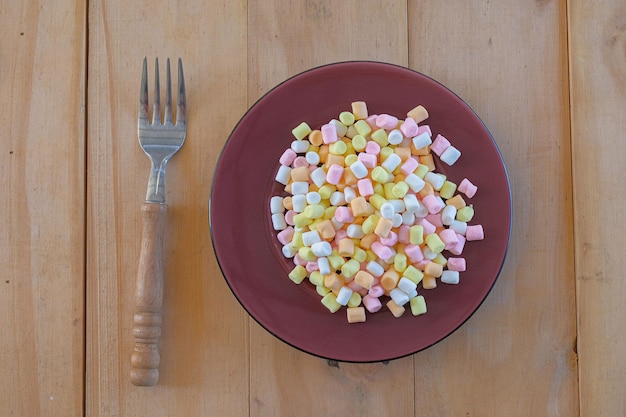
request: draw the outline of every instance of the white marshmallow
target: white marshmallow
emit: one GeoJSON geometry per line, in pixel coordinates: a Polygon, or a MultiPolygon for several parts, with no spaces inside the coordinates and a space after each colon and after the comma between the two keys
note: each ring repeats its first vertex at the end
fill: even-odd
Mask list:
{"type": "Polygon", "coordinates": [[[285,255],[285,258],[293,258],[298,252],[298,250],[296,248],[289,244],[282,246],[282,252],[284,257],[285,255]]]}
{"type": "Polygon", "coordinates": [[[330,265],[327,257],[318,257],[317,261],[319,272],[323,275],[327,275],[331,273],[330,265]]]}
{"type": "Polygon", "coordinates": [[[336,301],[341,305],[346,306],[353,292],[349,287],[345,286],[343,286],[339,291],[336,297],[336,301]]]}
{"type": "Polygon", "coordinates": [[[402,133],[399,129],[395,129],[388,133],[388,142],[393,145],[397,145],[401,143],[403,141],[404,137],[402,133]]]}
{"type": "Polygon", "coordinates": [[[365,235],[360,224],[349,224],[346,230],[347,237],[359,239],[363,237],[365,235]]]}
{"type": "Polygon", "coordinates": [[[323,168],[319,167],[319,168],[315,169],[310,175],[311,180],[318,188],[323,186],[326,182],[326,173],[323,168]]]}
{"type": "Polygon", "coordinates": [[[326,257],[332,254],[332,248],[329,242],[325,241],[320,241],[322,242],[317,242],[315,243],[311,246],[311,250],[315,256],[320,257],[326,257]]]}
{"type": "Polygon", "coordinates": [[[287,227],[286,221],[283,213],[276,213],[271,216],[272,223],[274,230],[278,230],[277,231],[286,229],[287,227]]]}
{"type": "Polygon", "coordinates": [[[366,264],[366,270],[375,277],[379,277],[382,276],[385,270],[384,269],[380,264],[374,261],[371,261],[366,264]]]}
{"type": "Polygon", "coordinates": [[[388,201],[384,203],[383,203],[380,208],[380,213],[383,218],[390,219],[392,218],[395,212],[393,205],[389,202],[388,201]]]}
{"type": "Polygon", "coordinates": [[[290,167],[285,165],[281,165],[278,170],[275,179],[278,182],[286,186],[289,182],[291,177],[291,169],[290,167]]]}
{"type": "Polygon", "coordinates": [[[279,196],[273,196],[270,200],[270,211],[272,214],[285,212],[284,211],[285,209],[283,205],[283,198],[279,196]]]}
{"type": "Polygon", "coordinates": [[[390,291],[389,295],[394,302],[399,306],[403,306],[405,304],[409,301],[409,297],[407,293],[398,288],[395,288],[390,291]]]}
{"type": "Polygon", "coordinates": [[[336,129],[337,135],[337,136],[341,137],[346,136],[347,130],[348,132],[348,127],[341,122],[341,121],[334,119],[333,119],[328,123],[334,125],[336,129]]]}
{"type": "Polygon", "coordinates": [[[443,175],[433,172],[427,172],[424,178],[425,181],[432,185],[433,189],[438,191],[439,190],[440,190],[443,185],[445,181],[445,177],[443,175]]]}
{"type": "Polygon", "coordinates": [[[422,190],[425,185],[425,181],[421,178],[413,173],[407,175],[404,180],[412,191],[416,193],[422,190]]]}
{"type": "Polygon", "coordinates": [[[321,197],[319,193],[314,191],[312,192],[308,192],[306,195],[306,200],[308,204],[319,204],[321,201],[321,197]]]}
{"type": "Polygon", "coordinates": [[[292,195],[298,195],[300,194],[305,195],[307,194],[309,190],[309,186],[308,182],[302,181],[293,181],[291,185],[291,191],[292,195]]]}
{"type": "Polygon", "coordinates": [[[291,144],[291,148],[294,152],[299,153],[306,153],[308,149],[311,144],[308,140],[294,140],[291,144]]]}
{"type": "Polygon", "coordinates": [[[292,199],[292,203],[294,212],[299,213],[303,212],[307,205],[306,198],[307,197],[303,194],[296,194],[298,195],[293,195],[292,199]]]}
{"type": "Polygon", "coordinates": [[[458,284],[459,282],[459,271],[444,270],[440,279],[442,283],[451,284],[458,284]]]}
{"type": "Polygon", "coordinates": [[[415,215],[412,213],[408,211],[406,211],[402,213],[402,224],[410,226],[414,224],[415,220],[415,215]]]}
{"type": "Polygon", "coordinates": [[[419,209],[420,205],[420,204],[415,194],[410,194],[409,192],[403,199],[405,206],[406,212],[413,214],[419,209]]]}
{"type": "Polygon", "coordinates": [[[404,201],[399,199],[392,199],[387,201],[391,204],[392,204],[395,213],[401,213],[405,211],[406,209],[404,201]]]}
{"type": "Polygon", "coordinates": [[[412,141],[416,149],[420,149],[433,143],[432,142],[431,136],[428,132],[424,132],[419,135],[413,138],[412,141]]]}
{"type": "Polygon", "coordinates": [[[339,191],[334,191],[330,196],[329,200],[332,206],[340,206],[346,204],[346,202],[344,193],[339,191]]]}
{"type": "Polygon", "coordinates": [[[392,226],[394,227],[398,227],[402,225],[403,223],[403,218],[401,214],[399,213],[394,213],[391,219],[392,221],[392,226]]]}
{"type": "Polygon", "coordinates": [[[322,239],[317,230],[314,230],[302,233],[302,240],[304,245],[309,247],[313,245],[314,243],[321,242],[322,239]]]}
{"type": "Polygon", "coordinates": [[[439,159],[449,165],[453,165],[460,157],[461,153],[458,149],[453,146],[449,146],[441,155],[439,159]]]}
{"type": "Polygon", "coordinates": [[[354,162],[354,163],[350,165],[350,169],[357,178],[360,179],[365,178],[368,174],[368,170],[366,166],[359,160],[358,160],[354,162]]]}
{"type": "Polygon", "coordinates": [[[311,151],[309,152],[307,152],[305,156],[306,161],[311,165],[318,165],[320,162],[320,158],[319,153],[311,151]]]}
{"type": "Polygon", "coordinates": [[[390,173],[396,169],[400,164],[402,162],[400,156],[394,153],[391,153],[385,160],[381,165],[384,169],[390,173]]]}
{"type": "Polygon", "coordinates": [[[453,221],[455,221],[457,210],[455,206],[451,205],[447,205],[442,211],[442,223],[447,226],[451,225],[453,221]]]}
{"type": "Polygon", "coordinates": [[[453,230],[458,234],[465,236],[467,228],[467,224],[468,223],[457,220],[453,220],[449,227],[453,230]]]}
{"type": "Polygon", "coordinates": [[[344,188],[343,192],[346,203],[350,203],[353,199],[357,197],[357,194],[355,189],[351,187],[348,186],[344,188]]]}
{"type": "Polygon", "coordinates": [[[397,288],[401,289],[403,291],[407,294],[411,294],[412,292],[416,290],[417,286],[413,281],[405,277],[401,277],[399,281],[398,280],[397,288]]]}

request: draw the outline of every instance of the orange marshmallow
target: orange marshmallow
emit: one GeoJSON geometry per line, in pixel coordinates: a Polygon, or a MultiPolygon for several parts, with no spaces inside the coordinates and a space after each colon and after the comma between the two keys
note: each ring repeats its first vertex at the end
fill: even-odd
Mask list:
{"type": "Polygon", "coordinates": [[[375,281],[375,279],[370,273],[366,271],[361,270],[356,273],[354,280],[357,284],[364,288],[369,289],[371,288],[375,281]]]}
{"type": "Polygon", "coordinates": [[[362,249],[367,250],[371,249],[371,244],[378,240],[378,236],[373,233],[370,234],[366,235],[360,239],[359,245],[362,249]]]}
{"type": "Polygon", "coordinates": [[[363,216],[367,214],[369,211],[369,209],[367,201],[364,197],[360,196],[351,200],[350,204],[352,211],[352,212],[355,217],[359,216],[363,216]]]}
{"type": "Polygon", "coordinates": [[[291,177],[292,181],[297,182],[308,182],[309,180],[309,170],[307,166],[299,166],[301,167],[293,168],[291,171],[291,177]]]}
{"type": "Polygon", "coordinates": [[[327,162],[327,158],[329,154],[329,146],[325,144],[324,145],[320,145],[318,153],[320,157],[320,162],[324,164],[327,162]]]}
{"type": "Polygon", "coordinates": [[[331,291],[335,292],[339,291],[341,287],[345,284],[345,281],[343,277],[334,272],[331,273],[331,274],[324,276],[324,286],[331,290],[331,291]]]}
{"type": "Polygon", "coordinates": [[[381,285],[387,292],[390,291],[396,287],[400,277],[399,273],[393,269],[388,269],[382,276],[380,280],[381,285]]]}
{"type": "MultiPolygon", "coordinates": [[[[457,208],[457,210],[462,208],[466,206],[466,202],[460,194],[458,194],[453,197],[449,199],[445,200],[447,205],[451,205],[457,208]]],[[[285,204],[284,201],[283,199],[283,204],[285,204]]]]}
{"type": "Polygon", "coordinates": [[[360,306],[358,307],[348,307],[347,310],[347,321],[350,323],[359,323],[364,322],[366,321],[365,308],[360,306]]]}
{"type": "Polygon", "coordinates": [[[411,148],[407,146],[406,147],[402,146],[403,147],[395,147],[394,152],[400,157],[403,162],[407,160],[411,155],[411,148]]]}
{"type": "Polygon", "coordinates": [[[419,156],[419,160],[420,164],[426,165],[428,167],[429,171],[433,171],[435,170],[435,166],[434,159],[431,153],[426,155],[421,155],[419,156]]]}
{"type": "Polygon", "coordinates": [[[388,236],[393,226],[393,223],[391,219],[383,218],[385,217],[380,217],[375,228],[374,233],[375,234],[380,237],[385,238],[388,236]]]}
{"type": "Polygon", "coordinates": [[[398,318],[402,316],[405,312],[405,308],[402,306],[398,306],[393,300],[389,300],[386,304],[386,306],[394,316],[394,317],[398,318]]]}
{"type": "Polygon", "coordinates": [[[309,135],[308,139],[311,144],[315,146],[321,146],[323,143],[323,139],[322,134],[320,130],[313,130],[309,135]]]}
{"type": "Polygon", "coordinates": [[[424,275],[424,276],[422,280],[422,285],[423,289],[433,289],[437,287],[436,278],[432,276],[428,275],[424,275]]]}
{"type": "Polygon", "coordinates": [[[343,167],[345,166],[345,160],[344,156],[340,155],[331,154],[329,153],[326,158],[326,165],[329,167],[335,164],[340,166],[343,167]]]}
{"type": "MultiPolygon", "coordinates": [[[[354,253],[354,242],[352,239],[348,238],[342,238],[338,243],[338,251],[339,255],[343,256],[348,257],[352,256],[354,253]]],[[[331,226],[332,228],[332,223],[331,226]]]]}
{"type": "Polygon", "coordinates": [[[333,224],[331,220],[326,219],[316,223],[315,228],[319,234],[322,239],[327,240],[334,238],[336,233],[333,224]]]}
{"type": "Polygon", "coordinates": [[[355,120],[366,119],[368,118],[368,111],[366,103],[363,101],[357,101],[351,103],[352,110],[355,120]]]}
{"type": "Polygon", "coordinates": [[[293,205],[292,196],[287,196],[283,198],[282,203],[285,209],[287,210],[291,210],[293,209],[293,205]]]}
{"type": "Polygon", "coordinates": [[[428,111],[421,105],[419,105],[407,112],[407,116],[411,118],[418,124],[422,122],[428,118],[429,116],[428,111]]]}
{"type": "Polygon", "coordinates": [[[418,193],[420,199],[423,199],[425,196],[434,194],[434,189],[432,185],[430,183],[426,182],[424,185],[424,187],[418,193]]]}
{"type": "Polygon", "coordinates": [[[443,271],[443,267],[444,266],[439,263],[433,262],[429,262],[425,265],[424,270],[424,274],[427,275],[434,277],[439,277],[442,275],[443,271]]]}

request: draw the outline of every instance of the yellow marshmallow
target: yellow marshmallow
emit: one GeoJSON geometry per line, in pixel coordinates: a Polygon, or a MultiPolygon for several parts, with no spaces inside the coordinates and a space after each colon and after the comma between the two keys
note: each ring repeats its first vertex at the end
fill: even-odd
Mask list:
{"type": "Polygon", "coordinates": [[[293,269],[288,275],[291,280],[296,283],[299,284],[305,279],[307,275],[307,271],[302,265],[298,265],[293,268],[293,269]]]}
{"type": "Polygon", "coordinates": [[[426,303],[424,298],[421,294],[409,300],[409,304],[410,302],[411,313],[415,316],[417,316],[426,313],[427,311],[426,303]]]}

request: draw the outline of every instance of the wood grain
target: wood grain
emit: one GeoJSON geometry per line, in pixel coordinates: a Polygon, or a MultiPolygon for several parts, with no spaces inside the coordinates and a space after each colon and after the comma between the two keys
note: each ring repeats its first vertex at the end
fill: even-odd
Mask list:
{"type": "Polygon", "coordinates": [[[503,271],[492,292],[478,311],[460,330],[439,346],[415,357],[416,397],[426,397],[417,411],[426,415],[451,416],[465,415],[560,416],[578,414],[574,262],[573,246],[571,169],[569,135],[567,43],[567,19],[564,2],[553,2],[486,1],[470,2],[447,2],[445,8],[434,1],[410,3],[410,66],[425,72],[442,82],[466,100],[487,125],[502,153],[509,172],[514,205],[512,239],[503,271]]]}
{"type": "Polygon", "coordinates": [[[581,416],[626,416],[626,364],[623,348],[626,344],[626,326],[623,319],[626,313],[623,296],[626,292],[626,282],[623,278],[622,263],[626,242],[620,208],[626,203],[621,172],[625,155],[623,138],[626,124],[623,114],[626,101],[626,3],[619,1],[601,1],[591,8],[582,1],[570,1],[570,50],[573,166],[578,168],[574,170],[574,185],[576,272],[578,296],[580,399],[581,416]]]}
{"type": "Polygon", "coordinates": [[[0,182],[3,186],[0,207],[0,370],[0,416],[78,416],[83,414],[84,326],[84,283],[85,113],[85,10],[83,1],[47,2],[4,2],[0,8],[0,124],[4,128],[0,138],[0,182]]]}
{"type": "Polygon", "coordinates": [[[89,102],[88,154],[89,162],[87,206],[88,229],[87,284],[87,414],[91,416],[248,415],[248,320],[221,277],[212,249],[208,225],[208,200],[215,161],[230,131],[247,107],[246,76],[246,3],[239,1],[194,1],[175,4],[148,1],[130,2],[101,0],[89,2],[89,102]],[[142,61],[146,55],[150,64],[156,58],[182,58],[185,68],[189,127],[185,146],[168,162],[166,200],[169,207],[164,244],[164,281],[162,334],[159,345],[161,356],[159,384],[155,387],[134,387],[130,381],[130,359],[133,343],[134,288],[141,240],[141,204],[144,200],[150,164],[137,143],[137,108],[142,61]]]}

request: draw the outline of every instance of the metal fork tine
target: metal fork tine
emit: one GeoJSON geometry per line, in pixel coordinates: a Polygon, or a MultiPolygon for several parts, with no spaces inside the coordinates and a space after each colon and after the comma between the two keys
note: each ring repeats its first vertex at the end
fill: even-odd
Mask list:
{"type": "Polygon", "coordinates": [[[155,58],[155,76],[153,109],[152,124],[161,124],[160,103],[160,92],[159,71],[158,58],[155,58]]]}
{"type": "Polygon", "coordinates": [[[186,124],[186,92],[184,78],[182,62],[181,57],[178,60],[178,90],[177,105],[176,124],[186,124]]]}
{"type": "Polygon", "coordinates": [[[166,96],[165,103],[164,120],[164,124],[172,124],[172,99],[171,82],[170,61],[168,57],[167,61],[166,80],[166,96]]]}
{"type": "Polygon", "coordinates": [[[143,67],[141,80],[140,93],[140,98],[139,102],[138,115],[139,120],[145,119],[146,121],[148,118],[148,91],[147,68],[147,60],[148,59],[144,58],[143,63],[143,67]]]}

